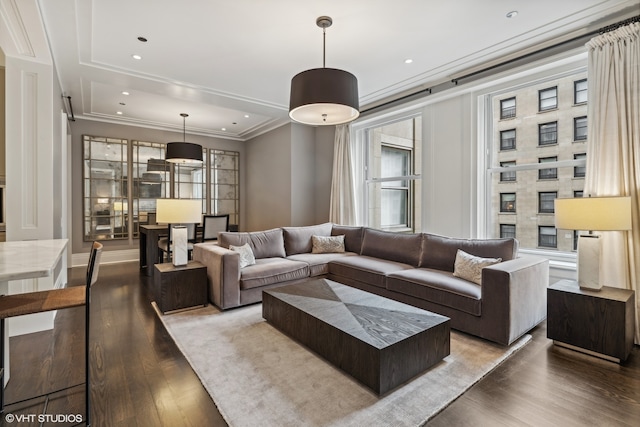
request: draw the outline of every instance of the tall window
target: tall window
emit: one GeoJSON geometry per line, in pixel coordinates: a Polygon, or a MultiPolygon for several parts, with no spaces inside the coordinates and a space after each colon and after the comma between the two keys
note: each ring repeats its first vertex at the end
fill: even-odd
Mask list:
{"type": "Polygon", "coordinates": [[[587,102],[587,79],[582,79],[574,82],[574,104],[581,104],[587,102]]]}
{"type": "Polygon", "coordinates": [[[512,150],[516,148],[516,129],[509,129],[511,130],[500,131],[500,150],[512,150]]]}
{"type": "Polygon", "coordinates": [[[500,238],[516,238],[516,228],[515,224],[500,224],[500,238]]]}
{"type": "Polygon", "coordinates": [[[538,192],[538,204],[539,210],[538,208],[539,213],[554,213],[554,202],[557,197],[557,191],[551,192],[538,192]]]}
{"type": "MultiPolygon", "coordinates": [[[[408,227],[409,223],[408,208],[410,195],[409,180],[400,180],[396,181],[383,181],[381,184],[381,228],[404,227],[408,227]]],[[[400,177],[409,175],[411,160],[411,150],[382,145],[381,150],[381,157],[382,173],[381,178],[400,177]]]]}
{"type": "Polygon", "coordinates": [[[500,101],[500,118],[505,119],[512,118],[516,116],[516,97],[505,99],[500,101]]]}
{"type": "Polygon", "coordinates": [[[545,111],[549,110],[556,109],[558,105],[557,98],[557,87],[553,87],[545,89],[539,91],[539,111],[545,111]]]}
{"type": "Polygon", "coordinates": [[[587,116],[579,117],[574,118],[574,140],[577,141],[587,140],[587,116]]]}
{"type": "Polygon", "coordinates": [[[539,133],[538,144],[540,146],[557,144],[557,122],[550,122],[548,123],[539,124],[538,128],[539,130],[538,135],[539,133]]]}
{"type": "Polygon", "coordinates": [[[555,227],[549,226],[538,226],[538,246],[545,248],[557,248],[557,232],[555,227]]]}
{"type": "MultiPolygon", "coordinates": [[[[554,168],[543,168],[539,169],[538,174],[538,179],[542,180],[549,179],[558,179],[558,172],[557,168],[553,167],[554,168]]],[[[557,156],[551,157],[545,157],[539,159],[539,163],[553,163],[557,162],[557,156]]]]}
{"type": "MultiPolygon", "coordinates": [[[[515,170],[513,171],[501,172],[500,175],[500,181],[503,182],[515,182],[516,180],[516,172],[515,170]]],[[[500,165],[505,168],[512,167],[516,166],[516,161],[507,161],[505,162],[501,162],[500,165]]]]}
{"type": "Polygon", "coordinates": [[[500,212],[511,213],[516,212],[516,193],[500,193],[500,212]]]}
{"type": "MultiPolygon", "coordinates": [[[[574,169],[574,178],[584,178],[586,174],[586,166],[582,165],[580,166],[575,166],[574,169]]],[[[586,160],[586,153],[577,153],[579,154],[574,154],[574,159],[577,160],[586,160]]]]}

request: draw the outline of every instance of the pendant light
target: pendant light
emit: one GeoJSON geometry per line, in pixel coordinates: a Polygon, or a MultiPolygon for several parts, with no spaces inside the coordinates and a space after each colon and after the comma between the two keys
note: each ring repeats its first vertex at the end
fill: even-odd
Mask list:
{"type": "Polygon", "coordinates": [[[170,142],[166,144],[166,151],[165,158],[167,162],[176,163],[200,163],[203,161],[202,146],[198,144],[185,142],[186,138],[186,118],[189,115],[185,113],[181,113],[180,116],[183,117],[183,142],[170,142]]]}
{"type": "Polygon", "coordinates": [[[326,15],[317,18],[316,23],[323,31],[323,68],[311,69],[300,73],[293,77],[291,84],[289,116],[296,122],[309,125],[335,125],[354,121],[359,115],[359,101],[357,80],[354,75],[346,71],[325,67],[326,51],[326,28],[332,25],[332,19],[326,15]]]}

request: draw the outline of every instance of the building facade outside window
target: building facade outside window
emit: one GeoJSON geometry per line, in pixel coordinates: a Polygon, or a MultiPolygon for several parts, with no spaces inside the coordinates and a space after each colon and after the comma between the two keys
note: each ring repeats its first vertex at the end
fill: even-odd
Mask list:
{"type": "Polygon", "coordinates": [[[516,238],[516,228],[515,224],[500,224],[500,238],[516,238]]]}
{"type": "Polygon", "coordinates": [[[557,87],[551,87],[539,91],[539,112],[555,109],[558,107],[557,87]]]}
{"type": "MultiPolygon", "coordinates": [[[[558,172],[557,168],[553,167],[554,168],[542,168],[538,170],[538,180],[558,179],[558,172]]],[[[539,158],[539,163],[557,163],[557,155],[552,157],[539,158]]]]}
{"type": "Polygon", "coordinates": [[[500,119],[507,119],[512,118],[516,116],[516,97],[505,99],[500,101],[500,119]]]}
{"type": "MultiPolygon", "coordinates": [[[[574,178],[584,178],[586,174],[586,166],[575,166],[574,169],[574,178]]],[[[586,153],[577,153],[579,154],[574,154],[574,159],[579,160],[586,160],[586,153]]]]}
{"type": "Polygon", "coordinates": [[[552,226],[539,226],[539,241],[538,246],[542,248],[557,248],[557,235],[556,228],[552,226]]]}
{"type": "Polygon", "coordinates": [[[557,122],[549,122],[549,123],[538,124],[539,133],[538,134],[538,145],[540,146],[557,144],[557,122]]]}
{"type": "MultiPolygon", "coordinates": [[[[513,171],[501,172],[500,175],[500,181],[503,182],[515,182],[516,180],[516,172],[514,169],[513,171]]],[[[501,167],[505,168],[512,167],[516,166],[516,161],[505,161],[507,162],[502,162],[500,163],[501,167]]]]}
{"type": "Polygon", "coordinates": [[[516,149],[516,129],[509,129],[511,130],[500,131],[500,150],[511,150],[516,149]]]}
{"type": "Polygon", "coordinates": [[[583,116],[574,118],[574,141],[582,141],[587,139],[587,116],[583,116]]]}
{"type": "Polygon", "coordinates": [[[553,191],[554,192],[539,192],[538,197],[539,201],[538,202],[539,209],[538,210],[539,213],[554,213],[554,202],[557,197],[557,192],[553,191]]]}
{"type": "Polygon", "coordinates": [[[500,193],[500,212],[511,213],[516,213],[516,193],[500,193]]]}
{"type": "Polygon", "coordinates": [[[581,104],[587,102],[587,79],[582,79],[574,82],[574,104],[581,104]]]}

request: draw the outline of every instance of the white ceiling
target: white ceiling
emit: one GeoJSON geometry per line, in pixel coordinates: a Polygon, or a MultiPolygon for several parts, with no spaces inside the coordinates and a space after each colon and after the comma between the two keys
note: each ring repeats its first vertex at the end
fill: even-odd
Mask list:
{"type": "Polygon", "coordinates": [[[37,0],[64,96],[71,96],[75,117],[182,131],[182,112],[190,114],[186,120],[187,132],[240,140],[245,140],[288,122],[288,98],[291,78],[300,71],[322,66],[322,31],[314,22],[319,15],[330,15],[334,25],[327,29],[327,66],[351,71],[358,78],[361,108],[422,85],[438,83],[496,59],[530,50],[558,38],[569,38],[640,13],[640,0],[324,0],[320,1],[282,0],[37,0]],[[509,19],[504,15],[516,9],[519,15],[509,19]],[[148,38],[146,43],[138,41],[139,35],[148,38]],[[141,54],[142,60],[132,59],[133,54],[141,54]]]}

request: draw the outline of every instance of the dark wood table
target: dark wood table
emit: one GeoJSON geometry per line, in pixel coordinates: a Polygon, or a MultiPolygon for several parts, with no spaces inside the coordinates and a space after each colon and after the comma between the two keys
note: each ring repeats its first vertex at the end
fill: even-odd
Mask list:
{"type": "Polygon", "coordinates": [[[139,246],[139,258],[140,268],[148,276],[153,276],[153,266],[157,261],[159,257],[158,241],[160,237],[168,236],[168,226],[166,225],[140,225],[139,228],[140,233],[139,246]]]}
{"type": "Polygon", "coordinates": [[[155,264],[154,271],[155,269],[153,287],[154,298],[159,309],[163,314],[168,312],[200,306],[208,306],[207,275],[206,266],[196,261],[189,261],[187,265],[177,267],[170,263],[165,263],[155,264]]]}
{"type": "Polygon", "coordinates": [[[325,279],[319,279],[292,285],[288,285],[263,291],[263,316],[270,324],[323,357],[377,393],[383,394],[406,382],[440,361],[450,353],[450,320],[446,317],[325,279]]]}

